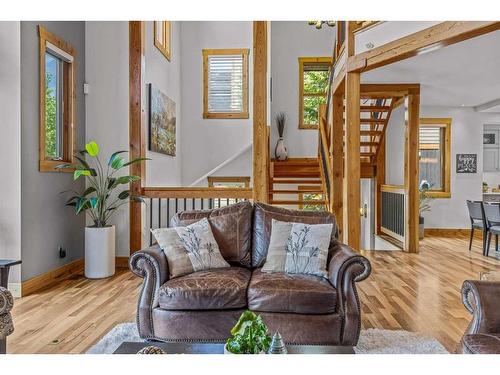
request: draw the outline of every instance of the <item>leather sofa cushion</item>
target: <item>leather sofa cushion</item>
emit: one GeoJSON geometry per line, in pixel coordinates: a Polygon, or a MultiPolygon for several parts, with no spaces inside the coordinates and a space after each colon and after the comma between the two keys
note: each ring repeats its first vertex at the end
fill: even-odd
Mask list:
{"type": "Polygon", "coordinates": [[[221,253],[224,259],[230,263],[250,267],[251,263],[251,236],[252,216],[253,208],[251,203],[245,201],[229,206],[211,210],[205,210],[183,211],[174,216],[171,221],[171,226],[186,226],[202,219],[206,217],[211,225],[212,231],[217,242],[221,253]]]}
{"type": "Polygon", "coordinates": [[[226,268],[195,272],[190,274],[169,280],[159,288],[159,304],[161,308],[169,310],[216,310],[242,308],[246,307],[247,301],[246,296],[247,288],[252,272],[245,268],[237,267],[226,268]]]}
{"type": "Polygon", "coordinates": [[[465,335],[462,339],[462,344],[463,352],[467,354],[500,354],[500,333],[493,334],[489,333],[479,333],[477,334],[469,334],[465,335]]]}
{"type": "Polygon", "coordinates": [[[261,267],[264,263],[266,258],[269,245],[272,225],[272,219],[285,222],[294,222],[310,224],[333,224],[333,227],[330,244],[329,254],[330,256],[338,234],[338,230],[334,215],[328,212],[292,210],[282,208],[261,203],[254,203],[253,228],[253,236],[252,267],[261,267]]]}
{"type": "Polygon", "coordinates": [[[326,279],[312,275],[290,274],[280,272],[276,273],[263,273],[261,269],[257,269],[253,272],[248,289],[248,306],[250,310],[261,312],[273,312],[307,314],[327,314],[336,312],[336,303],[337,293],[335,289],[326,279]]]}

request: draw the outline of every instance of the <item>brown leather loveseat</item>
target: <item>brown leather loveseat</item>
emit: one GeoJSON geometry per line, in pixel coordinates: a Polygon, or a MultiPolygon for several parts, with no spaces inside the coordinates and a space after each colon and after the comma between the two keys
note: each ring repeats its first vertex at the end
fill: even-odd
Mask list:
{"type": "Polygon", "coordinates": [[[207,271],[201,271],[169,280],[168,264],[163,251],[156,245],[135,253],[130,257],[130,268],[137,275],[144,278],[143,287],[139,297],[137,319],[139,333],[142,339],[165,341],[224,341],[243,310],[249,309],[261,315],[271,332],[279,330],[287,343],[337,345],[357,345],[361,325],[360,306],[355,283],[368,277],[371,269],[368,260],[337,240],[338,232],[333,215],[325,212],[313,212],[289,210],[259,203],[242,202],[237,204],[213,210],[181,212],[171,219],[172,226],[188,225],[207,216],[222,255],[233,267],[207,271]],[[272,218],[277,220],[312,224],[333,223],[335,228],[330,244],[328,266],[328,280],[315,276],[260,272],[265,261],[270,237],[272,218]]]}

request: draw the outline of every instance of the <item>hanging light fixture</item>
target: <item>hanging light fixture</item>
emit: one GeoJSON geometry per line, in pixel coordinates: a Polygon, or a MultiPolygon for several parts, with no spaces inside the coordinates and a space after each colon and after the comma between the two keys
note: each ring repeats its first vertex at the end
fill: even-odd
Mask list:
{"type": "Polygon", "coordinates": [[[309,26],[310,25],[314,25],[316,28],[317,29],[322,29],[323,24],[325,24],[330,27],[334,27],[336,23],[335,21],[321,21],[317,20],[319,21],[308,21],[309,26]]]}

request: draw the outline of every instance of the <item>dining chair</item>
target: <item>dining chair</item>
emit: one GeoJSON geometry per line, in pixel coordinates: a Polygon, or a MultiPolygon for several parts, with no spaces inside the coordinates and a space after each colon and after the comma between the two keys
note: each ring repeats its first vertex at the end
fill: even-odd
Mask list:
{"type": "Polygon", "coordinates": [[[496,203],[486,203],[483,205],[488,229],[487,242],[484,253],[487,257],[489,253],[490,244],[492,235],[495,235],[495,251],[499,252],[498,251],[498,236],[500,233],[500,204],[496,203]]]}
{"type": "Polygon", "coordinates": [[[471,251],[472,243],[474,235],[474,229],[483,230],[483,254],[485,254],[487,240],[488,226],[486,221],[483,203],[482,201],[475,201],[467,200],[467,205],[471,222],[471,230],[469,246],[469,251],[471,251]]]}

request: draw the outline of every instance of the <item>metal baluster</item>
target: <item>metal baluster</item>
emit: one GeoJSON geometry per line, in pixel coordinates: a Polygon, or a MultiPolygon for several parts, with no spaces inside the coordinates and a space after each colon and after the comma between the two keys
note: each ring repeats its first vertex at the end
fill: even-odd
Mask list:
{"type": "Polygon", "coordinates": [[[167,228],[170,227],[170,203],[169,205],[170,198],[167,198],[167,228]]]}
{"type": "Polygon", "coordinates": [[[205,209],[204,208],[204,200],[205,199],[201,198],[201,210],[205,209]]]}
{"type": "Polygon", "coordinates": [[[226,202],[226,206],[229,206],[229,198],[227,198],[226,202]]]}
{"type": "Polygon", "coordinates": [[[184,212],[186,209],[186,204],[187,200],[188,199],[184,198],[184,212]]]}
{"type": "Polygon", "coordinates": [[[209,209],[213,209],[213,198],[210,198],[209,201],[209,209]]]}
{"type": "MultiPolygon", "coordinates": [[[[153,211],[153,198],[150,198],[149,213],[150,213],[149,218],[150,230],[151,228],[152,229],[153,211]]],[[[152,234],[151,229],[149,235],[150,237],[150,245],[151,247],[153,243],[152,234]]]]}
{"type": "Polygon", "coordinates": [[[179,213],[178,212],[178,198],[175,198],[175,214],[179,213]]]}
{"type": "Polygon", "coordinates": [[[161,198],[158,198],[158,228],[161,228],[161,198]]]}
{"type": "Polygon", "coordinates": [[[195,210],[196,209],[195,204],[195,198],[192,198],[192,210],[195,210]]]}

